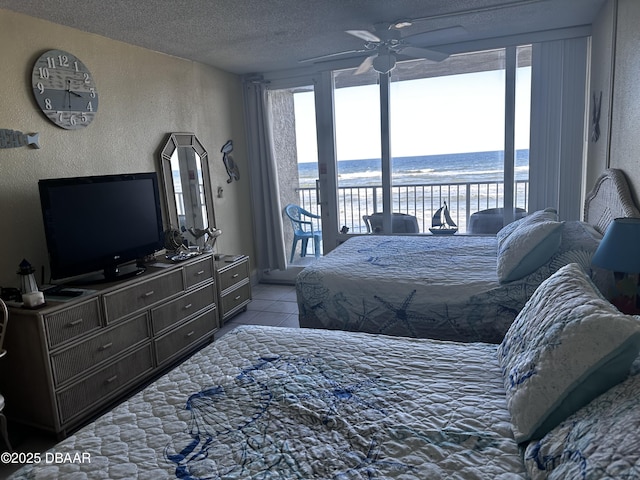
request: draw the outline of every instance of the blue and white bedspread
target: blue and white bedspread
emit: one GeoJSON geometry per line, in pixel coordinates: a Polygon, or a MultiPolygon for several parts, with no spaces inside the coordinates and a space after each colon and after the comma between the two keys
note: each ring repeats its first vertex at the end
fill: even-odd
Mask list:
{"type": "Polygon", "coordinates": [[[91,461],[27,466],[14,479],[102,478],[107,479],[373,479],[526,479],[519,450],[513,438],[495,346],[486,344],[461,344],[358,333],[248,326],[230,332],[127,401],[57,445],[48,457],[85,454],[91,461]]]}
{"type": "Polygon", "coordinates": [[[497,242],[494,236],[362,236],[352,238],[298,274],[296,285],[301,327],[334,329],[443,340],[499,343],[518,313],[535,290],[543,281],[567,263],[577,262],[589,273],[591,257],[599,242],[593,235],[593,229],[581,222],[565,222],[561,245],[550,261],[525,278],[501,285],[496,272],[497,242]]]}

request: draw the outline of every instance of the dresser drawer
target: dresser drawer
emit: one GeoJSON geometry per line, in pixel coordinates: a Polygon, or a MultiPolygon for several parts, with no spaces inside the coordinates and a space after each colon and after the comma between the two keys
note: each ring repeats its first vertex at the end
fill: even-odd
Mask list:
{"type": "Polygon", "coordinates": [[[48,345],[52,349],[65,342],[97,329],[101,327],[101,322],[100,307],[98,297],[87,302],[59,311],[54,314],[46,315],[44,321],[48,345]]]}
{"type": "Polygon", "coordinates": [[[151,345],[150,343],[126,355],[116,362],[105,367],[87,378],[56,394],[58,402],[58,406],[61,423],[65,423],[74,417],[93,405],[107,400],[129,383],[152,371],[153,367],[153,359],[151,345]]]}
{"type": "Polygon", "coordinates": [[[220,291],[223,292],[237,283],[249,277],[249,265],[247,260],[239,261],[219,271],[220,291]]]}
{"type": "Polygon", "coordinates": [[[179,323],[182,320],[194,314],[207,307],[212,306],[215,302],[215,285],[211,283],[184,296],[155,308],[152,311],[152,323],[154,335],[158,335],[168,328],[179,323]]]}
{"type": "Polygon", "coordinates": [[[212,335],[217,329],[216,309],[213,308],[165,335],[155,341],[155,344],[158,366],[170,360],[177,354],[204,337],[208,335],[212,335]]]}
{"type": "Polygon", "coordinates": [[[115,328],[110,329],[92,338],[52,356],[51,360],[55,385],[59,385],[79,374],[91,367],[116,356],[123,351],[145,340],[150,339],[147,314],[143,314],[120,324],[115,328]]]}
{"type": "Polygon", "coordinates": [[[251,292],[250,288],[250,284],[248,282],[236,289],[224,294],[220,300],[221,308],[225,315],[229,313],[236,308],[242,305],[247,303],[250,299],[251,292]]]}
{"type": "Polygon", "coordinates": [[[176,270],[169,273],[158,276],[146,281],[141,282],[107,294],[103,295],[106,317],[107,324],[115,322],[121,318],[159,302],[181,293],[184,289],[182,274],[182,270],[176,270]]]}
{"type": "Polygon", "coordinates": [[[213,256],[209,255],[203,259],[184,267],[186,289],[190,288],[198,284],[209,280],[213,278],[214,272],[212,257],[213,256]]]}

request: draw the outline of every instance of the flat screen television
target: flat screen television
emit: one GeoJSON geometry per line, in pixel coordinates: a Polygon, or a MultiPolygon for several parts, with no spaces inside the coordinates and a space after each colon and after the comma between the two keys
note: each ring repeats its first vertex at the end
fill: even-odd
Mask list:
{"type": "Polygon", "coordinates": [[[155,172],[127,174],[49,179],[40,180],[38,184],[52,280],[66,279],[83,275],[93,274],[93,278],[87,277],[90,281],[110,281],[140,273],[144,270],[129,263],[151,254],[164,247],[163,226],[157,176],[155,172]]]}

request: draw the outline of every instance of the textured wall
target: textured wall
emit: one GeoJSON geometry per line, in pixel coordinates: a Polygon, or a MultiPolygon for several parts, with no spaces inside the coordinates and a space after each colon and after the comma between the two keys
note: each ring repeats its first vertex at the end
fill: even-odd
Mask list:
{"type": "Polygon", "coordinates": [[[36,181],[43,178],[149,171],[159,170],[157,154],[169,131],[194,132],[208,151],[212,169],[213,192],[223,187],[223,196],[214,198],[217,226],[224,231],[218,242],[218,251],[253,254],[253,242],[247,177],[241,82],[238,77],[213,68],[0,9],[0,43],[3,47],[3,63],[0,69],[0,128],[40,133],[41,149],[19,148],[0,150],[0,215],[3,236],[0,240],[0,286],[18,286],[16,271],[21,258],[26,257],[38,270],[48,264],[36,181]],[[31,91],[31,72],[33,64],[40,54],[49,49],[67,50],[81,59],[93,74],[99,93],[99,109],[96,119],[87,128],[75,131],[64,130],[51,123],[38,109],[31,91]],[[239,182],[228,184],[220,149],[228,139],[234,139],[234,157],[244,175],[239,182]]]}
{"type": "Polygon", "coordinates": [[[640,198],[640,53],[638,47],[640,43],[640,2],[636,0],[618,0],[617,30],[616,41],[615,72],[613,91],[613,102],[611,124],[611,143],[610,152],[611,166],[624,170],[630,181],[637,205],[640,198]]]}
{"type": "Polygon", "coordinates": [[[588,156],[586,182],[587,192],[591,189],[598,177],[608,165],[610,116],[611,111],[610,106],[612,91],[613,64],[612,60],[614,41],[615,15],[615,1],[610,1],[605,3],[593,25],[592,36],[592,51],[590,85],[588,106],[589,106],[589,130],[587,138],[588,146],[588,156]],[[600,128],[600,136],[596,143],[591,137],[592,131],[591,117],[594,106],[594,93],[597,100],[602,92],[600,128]]]}

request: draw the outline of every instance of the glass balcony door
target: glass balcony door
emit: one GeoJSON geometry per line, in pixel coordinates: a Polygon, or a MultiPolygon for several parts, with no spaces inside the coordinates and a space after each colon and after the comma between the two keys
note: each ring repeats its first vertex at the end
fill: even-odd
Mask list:
{"type": "Polygon", "coordinates": [[[416,229],[421,233],[428,233],[435,213],[446,203],[453,221],[461,232],[466,232],[470,215],[481,210],[500,209],[501,215],[516,208],[526,210],[527,202],[531,60],[531,47],[520,47],[456,55],[438,64],[424,60],[400,62],[388,77],[372,70],[363,75],[355,75],[355,69],[333,72],[337,171],[338,213],[340,225],[352,233],[411,233],[416,229]],[[388,211],[386,230],[380,223],[385,216],[388,211]],[[364,217],[375,220],[373,227],[364,217]]]}

